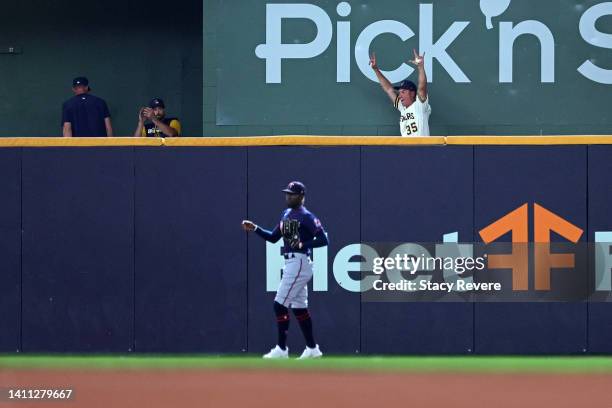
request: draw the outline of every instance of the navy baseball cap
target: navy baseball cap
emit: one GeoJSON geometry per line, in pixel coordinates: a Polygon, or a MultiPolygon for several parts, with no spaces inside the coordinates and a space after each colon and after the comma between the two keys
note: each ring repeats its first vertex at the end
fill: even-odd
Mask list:
{"type": "Polygon", "coordinates": [[[160,98],[153,98],[149,103],[149,107],[151,108],[160,107],[165,109],[165,105],[163,100],[160,98]]]}
{"type": "Polygon", "coordinates": [[[89,82],[87,78],[85,77],[77,77],[73,79],[73,87],[82,86],[89,86],[89,82]]]}
{"type": "Polygon", "coordinates": [[[394,89],[397,90],[403,89],[408,90],[415,92],[417,91],[417,87],[414,82],[413,82],[409,80],[405,80],[401,82],[399,86],[395,86],[394,89]]]}
{"type": "Polygon", "coordinates": [[[288,184],[287,188],[282,190],[283,192],[291,194],[301,194],[299,195],[305,194],[306,189],[303,183],[302,183],[298,181],[292,181],[288,184]]]}

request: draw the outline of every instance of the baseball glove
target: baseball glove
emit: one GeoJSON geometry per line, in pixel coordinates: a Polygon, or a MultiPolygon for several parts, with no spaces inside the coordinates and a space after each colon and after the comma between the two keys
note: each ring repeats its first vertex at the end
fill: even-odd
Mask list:
{"type": "Polygon", "coordinates": [[[299,221],[295,220],[285,219],[287,220],[283,220],[281,227],[281,232],[286,245],[288,245],[292,248],[298,248],[300,240],[299,236],[299,232],[298,230],[300,225],[299,221]]]}

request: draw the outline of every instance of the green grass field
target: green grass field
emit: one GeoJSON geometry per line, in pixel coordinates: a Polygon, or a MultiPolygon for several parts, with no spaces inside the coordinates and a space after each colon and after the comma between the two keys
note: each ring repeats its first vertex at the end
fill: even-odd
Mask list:
{"type": "Polygon", "coordinates": [[[0,357],[0,370],[15,369],[93,369],[114,370],[163,369],[242,369],[351,371],[378,371],[432,373],[571,373],[612,374],[612,357],[513,357],[446,357],[378,356],[326,356],[319,360],[298,361],[294,359],[279,361],[264,360],[253,355],[235,356],[152,356],[146,355],[124,356],[25,356],[6,355],[0,357]]]}

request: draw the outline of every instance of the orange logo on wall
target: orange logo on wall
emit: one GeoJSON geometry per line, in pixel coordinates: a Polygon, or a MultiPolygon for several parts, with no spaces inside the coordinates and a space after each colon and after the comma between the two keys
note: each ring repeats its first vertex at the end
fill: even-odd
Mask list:
{"type": "MultiPolygon", "coordinates": [[[[526,203],[479,231],[480,236],[487,245],[510,232],[512,236],[512,252],[508,254],[488,255],[488,269],[512,269],[513,290],[528,290],[529,260],[528,219],[528,204],[526,203]]],[[[582,234],[583,230],[538,204],[534,202],[534,254],[535,290],[550,290],[550,273],[552,268],[571,268],[575,267],[574,254],[566,253],[550,253],[550,239],[551,231],[556,233],[573,243],[577,243],[582,234]]]]}

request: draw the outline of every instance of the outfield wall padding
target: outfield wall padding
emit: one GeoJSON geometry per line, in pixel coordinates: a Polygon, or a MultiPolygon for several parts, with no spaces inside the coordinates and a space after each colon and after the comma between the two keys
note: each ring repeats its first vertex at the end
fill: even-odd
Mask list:
{"type": "MultiPolygon", "coordinates": [[[[588,146],[588,241],[595,241],[595,231],[612,231],[612,146],[588,146]]],[[[589,328],[588,343],[588,350],[597,353],[612,353],[612,303],[589,303],[588,308],[588,324],[589,328]]]]}
{"type": "MultiPolygon", "coordinates": [[[[163,141],[160,146],[36,147],[7,146],[0,151],[0,166],[5,176],[0,184],[3,199],[0,205],[0,262],[3,272],[0,278],[0,352],[68,352],[219,353],[264,352],[274,344],[276,335],[272,305],[274,293],[266,291],[266,244],[258,237],[241,232],[240,221],[246,217],[270,229],[278,220],[285,201],[280,190],[292,179],[304,180],[308,188],[307,207],[318,215],[328,230],[331,242],[327,256],[327,278],[317,282],[328,290],[309,292],[317,342],[329,353],[407,354],[563,354],[612,352],[612,307],[607,303],[363,303],[359,293],[345,290],[332,273],[338,250],[357,242],[442,242],[442,235],[457,232],[461,242],[480,241],[478,231],[526,202],[529,207],[531,237],[533,207],[536,202],[583,229],[582,242],[593,241],[595,231],[612,231],[609,213],[612,202],[609,180],[612,147],[595,145],[505,146],[463,144],[395,146],[170,146],[163,141]]],[[[297,322],[293,320],[288,343],[293,353],[304,346],[297,322]]]]}
{"type": "Polygon", "coordinates": [[[135,254],[136,352],[239,352],[247,348],[247,279],[246,238],[240,230],[240,220],[246,217],[247,177],[246,168],[247,160],[246,149],[181,147],[163,149],[149,148],[136,150],[135,173],[135,195],[136,209],[135,218],[136,240],[135,254]]]}
{"type": "Polygon", "coordinates": [[[127,352],[133,349],[134,335],[134,178],[133,147],[121,148],[94,147],[86,149],[23,149],[22,176],[23,247],[22,252],[22,347],[25,352],[127,352]]]}
{"type": "MultiPolygon", "coordinates": [[[[486,226],[527,202],[529,213],[529,240],[533,241],[533,213],[534,203],[541,205],[575,224],[585,228],[587,216],[587,152],[585,146],[556,146],[536,147],[518,146],[494,147],[476,146],[474,153],[475,220],[476,228],[486,226]]],[[[476,352],[485,354],[508,353],[516,354],[545,353],[559,354],[564,353],[581,353],[586,350],[587,326],[587,303],[475,303],[475,332],[476,352]]],[[[529,286],[533,290],[533,277],[530,277],[529,286]]],[[[580,240],[585,240],[584,233],[580,240]]],[[[558,239],[553,235],[552,241],[558,239]]]]}
{"type": "Polygon", "coordinates": [[[21,350],[21,149],[11,149],[9,150],[0,150],[0,172],[3,176],[0,181],[0,231],[0,317],[0,352],[15,352],[21,350]]]}
{"type": "MultiPolygon", "coordinates": [[[[460,146],[446,147],[425,147],[417,149],[400,149],[392,147],[375,147],[362,150],[361,183],[361,218],[362,222],[361,237],[362,242],[421,242],[426,243],[441,242],[444,234],[456,232],[463,241],[470,241],[473,228],[472,148],[460,146]]],[[[455,354],[470,353],[473,348],[473,303],[388,303],[366,302],[362,304],[361,321],[362,350],[367,353],[450,353],[455,354]]]]}

